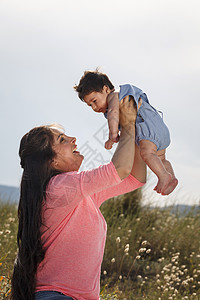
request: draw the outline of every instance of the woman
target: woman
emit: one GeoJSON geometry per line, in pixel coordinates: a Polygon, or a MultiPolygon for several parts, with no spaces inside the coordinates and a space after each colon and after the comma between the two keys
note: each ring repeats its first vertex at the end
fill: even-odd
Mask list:
{"type": "Polygon", "coordinates": [[[138,153],[134,143],[136,111],[132,102],[126,97],[120,104],[120,122],[122,129],[119,143],[110,163],[91,170],[78,173],[83,157],[77,150],[76,138],[67,136],[57,128],[50,126],[43,126],[34,128],[22,138],[19,153],[21,160],[21,165],[24,170],[22,175],[20,201],[18,210],[19,216],[19,227],[17,239],[19,250],[14,266],[12,282],[12,300],[49,299],[53,300],[62,299],[91,299],[95,300],[99,299],[101,265],[103,257],[106,235],[106,223],[99,209],[102,202],[114,196],[128,192],[142,186],[146,177],[146,168],[138,153]]]}

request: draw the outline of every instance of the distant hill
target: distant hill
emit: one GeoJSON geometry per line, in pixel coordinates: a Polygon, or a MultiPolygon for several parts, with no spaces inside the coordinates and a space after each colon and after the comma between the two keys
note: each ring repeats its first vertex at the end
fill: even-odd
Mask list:
{"type": "Polygon", "coordinates": [[[0,186],[0,201],[4,202],[8,201],[14,203],[16,202],[17,204],[19,201],[19,188],[11,186],[1,185],[0,186]]]}
{"type": "MultiPolygon", "coordinates": [[[[200,206],[198,205],[194,205],[194,206],[182,204],[177,204],[177,205],[165,207],[160,207],[161,210],[167,210],[171,211],[172,214],[176,214],[177,213],[182,216],[187,215],[190,211],[190,213],[195,214],[200,213],[200,206]]],[[[153,210],[153,207],[152,208],[153,210]]]]}

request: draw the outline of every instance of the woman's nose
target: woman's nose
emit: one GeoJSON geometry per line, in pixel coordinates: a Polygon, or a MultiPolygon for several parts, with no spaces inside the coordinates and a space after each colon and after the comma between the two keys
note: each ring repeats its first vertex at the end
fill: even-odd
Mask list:
{"type": "Polygon", "coordinates": [[[73,143],[77,142],[76,141],[76,138],[75,137],[71,137],[71,138],[70,142],[73,143]]]}

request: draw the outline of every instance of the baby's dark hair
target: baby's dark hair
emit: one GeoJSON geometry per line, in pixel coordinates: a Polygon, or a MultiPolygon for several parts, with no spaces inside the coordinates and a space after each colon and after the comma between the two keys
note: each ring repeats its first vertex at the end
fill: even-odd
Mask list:
{"type": "Polygon", "coordinates": [[[74,86],[74,88],[78,93],[79,98],[83,101],[84,97],[92,92],[101,92],[104,86],[108,86],[112,92],[114,90],[114,86],[113,85],[109,79],[107,75],[100,72],[99,72],[97,68],[95,71],[85,71],[83,75],[80,80],[79,84],[74,86]]]}

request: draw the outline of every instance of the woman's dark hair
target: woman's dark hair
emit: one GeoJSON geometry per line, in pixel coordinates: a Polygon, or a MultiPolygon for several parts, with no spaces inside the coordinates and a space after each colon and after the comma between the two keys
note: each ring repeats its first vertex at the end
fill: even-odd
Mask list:
{"type": "Polygon", "coordinates": [[[78,93],[79,98],[83,101],[84,97],[92,92],[101,92],[104,86],[108,86],[112,92],[114,90],[114,86],[113,85],[109,79],[107,75],[100,72],[99,72],[97,68],[95,71],[85,71],[83,75],[80,80],[79,84],[74,86],[74,88],[78,93]]]}
{"type": "Polygon", "coordinates": [[[42,245],[41,238],[40,228],[42,224],[41,209],[43,200],[45,199],[45,193],[47,185],[51,177],[59,173],[51,167],[51,163],[55,155],[55,153],[52,148],[54,136],[51,125],[49,126],[42,126],[34,128],[24,135],[20,142],[19,155],[21,159],[21,165],[23,169],[23,173],[21,183],[20,199],[18,209],[18,214],[19,224],[17,237],[18,249],[18,253],[14,265],[12,280],[11,299],[16,300],[31,300],[35,299],[34,295],[35,289],[35,278],[38,265],[44,258],[45,252],[42,245]]]}

